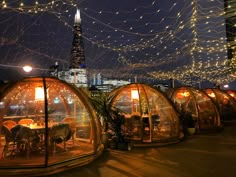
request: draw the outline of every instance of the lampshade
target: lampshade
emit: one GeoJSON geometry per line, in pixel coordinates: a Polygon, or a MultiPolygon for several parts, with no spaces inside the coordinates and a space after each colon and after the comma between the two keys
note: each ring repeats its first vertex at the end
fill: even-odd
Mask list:
{"type": "Polygon", "coordinates": [[[35,100],[40,101],[44,100],[44,91],[43,87],[35,87],[35,100]]]}
{"type": "Polygon", "coordinates": [[[131,98],[134,99],[139,99],[139,97],[138,90],[131,90],[131,98]]]}

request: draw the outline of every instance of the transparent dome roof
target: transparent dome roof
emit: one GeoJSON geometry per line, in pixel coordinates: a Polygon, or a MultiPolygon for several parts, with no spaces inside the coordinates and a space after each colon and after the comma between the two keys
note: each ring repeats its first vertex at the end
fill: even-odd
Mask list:
{"type": "Polygon", "coordinates": [[[0,106],[0,121],[1,139],[0,153],[2,157],[0,161],[0,172],[4,174],[8,168],[19,168],[18,172],[27,172],[28,166],[33,177],[33,168],[37,171],[37,167],[50,167],[54,165],[67,163],[69,161],[78,161],[76,163],[81,164],[81,161],[84,161],[84,155],[89,157],[88,163],[100,149],[100,123],[85,93],[80,89],[74,87],[66,82],[53,78],[48,78],[37,77],[33,78],[27,78],[17,82],[10,84],[2,90],[0,106]],[[2,172],[1,167],[4,168],[2,172]]]}

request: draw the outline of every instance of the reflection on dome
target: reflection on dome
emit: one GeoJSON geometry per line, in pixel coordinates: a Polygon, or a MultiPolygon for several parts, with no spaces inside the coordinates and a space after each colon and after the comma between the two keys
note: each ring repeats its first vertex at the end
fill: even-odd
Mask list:
{"type": "Polygon", "coordinates": [[[0,166],[0,174],[11,174],[11,168],[15,168],[14,173],[24,174],[29,173],[33,176],[36,175],[56,172],[64,169],[63,166],[76,166],[88,163],[97,157],[104,148],[100,143],[100,124],[94,110],[83,91],[55,78],[47,78],[38,77],[34,78],[28,78],[9,85],[2,90],[0,112],[0,151],[1,155],[0,166]]]}
{"type": "Polygon", "coordinates": [[[124,86],[120,87],[114,90],[110,94],[113,98],[112,102],[113,106],[120,110],[123,114],[125,118],[123,133],[127,139],[131,140],[134,144],[147,143],[151,143],[156,144],[162,142],[170,143],[178,141],[180,136],[179,119],[177,113],[168,99],[163,93],[147,85],[143,84],[131,84],[124,86]]]}

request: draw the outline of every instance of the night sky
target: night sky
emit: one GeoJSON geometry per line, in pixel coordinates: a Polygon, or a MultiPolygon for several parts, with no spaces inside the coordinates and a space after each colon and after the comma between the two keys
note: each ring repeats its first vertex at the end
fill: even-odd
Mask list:
{"type": "MultiPolygon", "coordinates": [[[[117,1],[105,0],[75,0],[49,1],[45,0],[31,1],[14,1],[6,0],[1,4],[0,13],[0,80],[13,80],[25,75],[21,70],[21,65],[30,64],[36,68],[47,69],[57,61],[61,69],[66,70],[69,66],[71,48],[73,37],[73,23],[77,7],[81,12],[82,26],[85,50],[87,68],[90,74],[95,73],[100,73],[105,77],[123,79],[133,79],[137,76],[138,81],[147,83],[162,82],[168,81],[173,78],[183,85],[191,85],[195,86],[199,83],[209,83],[205,86],[210,86],[217,82],[225,83],[232,82],[234,79],[229,76],[230,70],[227,63],[226,39],[224,19],[224,6],[223,2],[216,0],[200,0],[196,1],[182,0],[169,0],[165,1],[161,0],[121,0],[117,1]]],[[[39,69],[30,74],[47,74],[47,70],[39,70],[39,69]]]]}

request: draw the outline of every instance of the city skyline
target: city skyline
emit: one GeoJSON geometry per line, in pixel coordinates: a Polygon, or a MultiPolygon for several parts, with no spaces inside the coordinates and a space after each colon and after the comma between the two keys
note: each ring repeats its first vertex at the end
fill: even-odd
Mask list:
{"type": "Polygon", "coordinates": [[[1,7],[0,12],[1,46],[0,44],[1,64],[6,64],[20,66],[26,63],[30,63],[37,68],[48,68],[57,61],[62,69],[68,69],[70,60],[70,53],[73,37],[73,27],[74,17],[77,7],[81,12],[81,22],[83,33],[85,52],[86,65],[90,73],[101,73],[106,77],[122,79],[132,79],[136,76],[138,81],[147,82],[152,82],[156,80],[166,80],[173,79],[178,80],[183,84],[196,86],[200,82],[205,82],[209,80],[213,83],[218,80],[226,82],[234,80],[229,77],[230,68],[227,63],[226,36],[224,18],[224,3],[217,1],[204,2],[195,0],[190,2],[186,0],[180,2],[172,0],[167,2],[163,2],[156,0],[149,2],[141,0],[137,0],[113,2],[103,0],[98,3],[93,0],[85,1],[62,1],[53,3],[49,1],[44,5],[42,1],[38,1],[38,6],[31,6],[25,2],[24,6],[20,6],[23,10],[19,10],[19,5],[15,4],[10,4],[10,1],[4,1],[8,3],[6,8],[1,7]]]}

